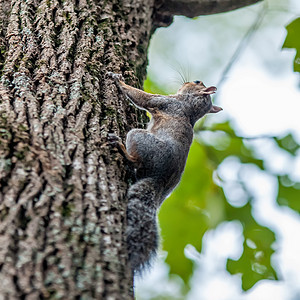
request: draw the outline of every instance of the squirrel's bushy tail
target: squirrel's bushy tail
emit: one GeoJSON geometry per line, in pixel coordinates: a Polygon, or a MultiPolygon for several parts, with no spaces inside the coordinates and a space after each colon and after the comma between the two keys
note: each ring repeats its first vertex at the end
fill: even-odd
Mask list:
{"type": "Polygon", "coordinates": [[[157,204],[158,202],[156,198],[157,196],[155,182],[150,178],[146,178],[141,180],[140,180],[131,186],[128,191],[127,222],[127,228],[126,232],[127,240],[127,247],[132,270],[136,273],[141,273],[142,270],[149,265],[150,260],[155,256],[158,245],[158,237],[156,216],[157,204]]]}

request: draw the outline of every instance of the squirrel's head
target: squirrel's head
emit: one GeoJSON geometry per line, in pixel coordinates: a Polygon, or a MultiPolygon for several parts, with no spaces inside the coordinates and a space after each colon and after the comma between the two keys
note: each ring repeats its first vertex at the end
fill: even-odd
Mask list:
{"type": "Polygon", "coordinates": [[[184,83],[182,87],[178,90],[177,95],[185,95],[200,96],[204,96],[203,99],[204,101],[207,100],[210,102],[209,109],[206,113],[216,113],[222,110],[222,108],[211,104],[210,96],[208,95],[215,93],[217,89],[215,86],[206,87],[203,83],[204,82],[200,81],[196,80],[196,81],[184,83]]]}
{"type": "Polygon", "coordinates": [[[181,88],[178,90],[177,94],[190,94],[209,95],[215,93],[215,92],[217,89],[216,87],[212,86],[207,88],[203,83],[204,82],[200,81],[197,80],[192,82],[187,82],[183,84],[181,88]]]}

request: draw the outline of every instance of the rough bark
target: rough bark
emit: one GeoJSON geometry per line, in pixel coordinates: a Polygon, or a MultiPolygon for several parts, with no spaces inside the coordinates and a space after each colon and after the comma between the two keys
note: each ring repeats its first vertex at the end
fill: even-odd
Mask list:
{"type": "Polygon", "coordinates": [[[106,75],[107,71],[123,73],[128,81],[139,86],[145,76],[147,60],[146,56],[149,40],[154,27],[164,23],[160,17],[158,7],[154,10],[153,0],[12,0],[0,0],[0,68],[1,72],[0,91],[0,299],[129,299],[133,298],[132,277],[128,264],[124,238],[127,184],[133,180],[132,171],[119,153],[106,142],[108,132],[123,137],[130,128],[143,126],[145,116],[128,103],[118,92],[114,84],[106,75]]]}
{"type": "Polygon", "coordinates": [[[3,69],[0,90],[1,101],[0,112],[1,189],[0,200],[1,217],[0,232],[0,296],[12,299],[30,299],[49,298],[74,299],[79,296],[85,299],[129,299],[132,293],[128,287],[132,285],[132,278],[128,267],[123,235],[125,223],[124,219],[126,206],[125,195],[129,176],[124,166],[123,159],[106,141],[107,134],[111,132],[123,137],[130,127],[137,126],[139,114],[119,96],[112,81],[106,77],[106,71],[124,72],[133,78],[133,69],[142,79],[145,72],[146,53],[151,27],[151,1],[118,2],[120,1],[33,1],[15,0],[9,5],[9,1],[2,1],[1,11],[2,21],[1,48],[3,69]]]}

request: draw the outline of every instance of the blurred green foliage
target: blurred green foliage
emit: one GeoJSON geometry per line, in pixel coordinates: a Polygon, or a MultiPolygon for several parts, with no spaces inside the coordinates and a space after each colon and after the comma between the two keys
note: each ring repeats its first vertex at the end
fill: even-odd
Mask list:
{"type": "Polygon", "coordinates": [[[294,181],[290,179],[288,175],[284,175],[286,176],[278,176],[278,192],[277,201],[279,205],[282,205],[287,206],[293,209],[298,212],[300,212],[300,183],[298,182],[294,182],[294,181]]]}
{"type": "MultiPolygon", "coordinates": [[[[275,240],[275,234],[269,229],[257,223],[252,215],[251,194],[248,190],[244,189],[248,200],[245,205],[238,207],[231,205],[226,198],[223,189],[213,181],[213,174],[217,166],[228,156],[237,156],[241,164],[255,164],[263,171],[263,162],[255,157],[253,151],[246,146],[242,138],[236,136],[230,127],[229,123],[214,125],[210,131],[216,133],[222,132],[227,141],[227,146],[221,150],[217,145],[208,145],[201,137],[201,131],[198,131],[197,140],[192,145],[184,174],[180,184],[167,201],[165,201],[160,210],[159,217],[163,242],[163,249],[169,253],[165,261],[170,265],[170,273],[179,275],[188,286],[189,279],[193,272],[193,264],[184,255],[184,249],[187,244],[193,245],[197,250],[201,251],[201,241],[206,231],[215,228],[223,222],[237,220],[242,224],[243,228],[244,241],[243,245],[244,249],[242,256],[236,261],[229,259],[227,265],[227,270],[232,274],[242,274],[242,286],[245,291],[250,288],[260,279],[277,279],[277,275],[271,265],[272,245],[275,240]],[[248,247],[249,243],[253,246],[248,247]]],[[[246,183],[241,181],[236,183],[242,186],[246,183]]],[[[218,143],[223,143],[221,138],[218,143]]]]}
{"type": "MultiPolygon", "coordinates": [[[[228,258],[226,268],[230,274],[240,274],[243,290],[249,290],[259,281],[263,279],[278,280],[278,276],[271,263],[272,254],[276,251],[276,235],[271,229],[258,223],[253,214],[253,208],[255,193],[249,188],[247,176],[240,176],[245,169],[253,168],[277,180],[277,191],[274,203],[287,207],[300,214],[300,182],[296,182],[292,175],[285,170],[279,171],[270,170],[262,158],[258,155],[254,145],[250,139],[239,136],[229,120],[221,123],[210,123],[204,118],[195,125],[195,140],[191,148],[184,174],[179,185],[168,199],[164,201],[159,212],[159,220],[161,231],[162,247],[167,253],[166,262],[169,266],[170,276],[174,274],[181,277],[185,285],[184,293],[188,291],[191,276],[194,268],[193,261],[186,257],[184,251],[187,245],[192,245],[200,253],[202,249],[202,240],[206,232],[213,230],[223,223],[232,221],[239,222],[243,229],[242,255],[236,260],[228,258]],[[219,172],[221,166],[231,159],[239,166],[239,171],[236,177],[230,181],[219,172]],[[230,185],[233,195],[237,189],[236,198],[241,199],[235,202],[226,191],[228,184],[230,185]]],[[[294,72],[300,72],[300,17],[296,19],[286,26],[287,34],[282,47],[296,49],[296,55],[294,59],[294,72]]],[[[292,134],[288,133],[284,136],[263,137],[274,142],[274,151],[284,151],[292,160],[299,156],[300,146],[292,134]]],[[[145,90],[152,93],[165,94],[169,92],[166,87],[159,86],[148,77],[144,85],[145,90]]],[[[159,54],[174,47],[174,45],[159,43],[159,54]]],[[[219,55],[209,60],[210,64],[217,62],[219,55]]],[[[230,30],[241,30],[235,23],[230,30]]],[[[166,57],[172,57],[168,51],[166,57]]],[[[201,71],[208,71],[202,66],[201,71]]],[[[229,39],[229,43],[233,43],[233,39],[229,39]]],[[[214,27],[218,20],[214,20],[214,27]]],[[[196,26],[193,30],[200,30],[196,26]]],[[[218,36],[219,43],[222,36],[218,36]]],[[[264,189],[261,185],[258,189],[264,189]]]]}
{"type": "Polygon", "coordinates": [[[292,48],[296,49],[296,53],[294,61],[294,71],[296,72],[300,72],[300,23],[300,18],[294,19],[291,23],[286,26],[287,34],[286,38],[282,47],[283,48],[292,48]]]}
{"type": "MultiPolygon", "coordinates": [[[[218,173],[218,167],[229,157],[235,157],[241,167],[256,166],[258,170],[270,174],[278,178],[278,190],[277,201],[279,205],[285,205],[300,213],[300,184],[293,181],[288,175],[276,174],[266,168],[263,160],[257,157],[254,149],[246,139],[237,135],[229,121],[218,124],[211,124],[206,126],[205,118],[195,125],[195,140],[191,147],[185,171],[179,185],[171,195],[163,204],[159,212],[159,220],[161,231],[162,247],[167,253],[166,263],[170,266],[170,274],[180,275],[185,284],[185,291],[189,290],[189,280],[193,273],[193,262],[185,256],[184,249],[189,244],[195,247],[197,251],[201,252],[203,235],[209,230],[214,229],[223,222],[230,221],[239,221],[243,228],[243,252],[238,260],[227,259],[227,270],[232,274],[240,274],[241,276],[243,290],[248,290],[260,280],[265,279],[277,280],[278,276],[271,263],[271,257],[274,251],[273,247],[276,237],[272,230],[258,223],[252,215],[252,204],[253,196],[251,191],[247,187],[247,182],[241,177],[236,180],[235,185],[240,187],[244,191],[245,203],[235,205],[227,198],[223,189],[226,183],[226,178],[221,178],[218,173]]],[[[295,157],[300,147],[291,134],[281,137],[269,137],[278,147],[295,157]]],[[[149,78],[145,83],[145,90],[154,93],[162,92],[149,78]]]]}

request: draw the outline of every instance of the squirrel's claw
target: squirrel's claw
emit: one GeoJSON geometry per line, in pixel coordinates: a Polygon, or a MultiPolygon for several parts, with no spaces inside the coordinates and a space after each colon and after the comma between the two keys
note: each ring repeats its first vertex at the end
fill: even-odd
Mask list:
{"type": "Polygon", "coordinates": [[[113,145],[113,146],[117,146],[121,143],[122,143],[121,139],[117,136],[113,134],[108,133],[107,138],[107,142],[113,145]]]}
{"type": "Polygon", "coordinates": [[[109,77],[115,80],[116,81],[124,81],[124,76],[123,78],[122,74],[119,74],[111,72],[107,72],[108,77],[109,77]]]}

